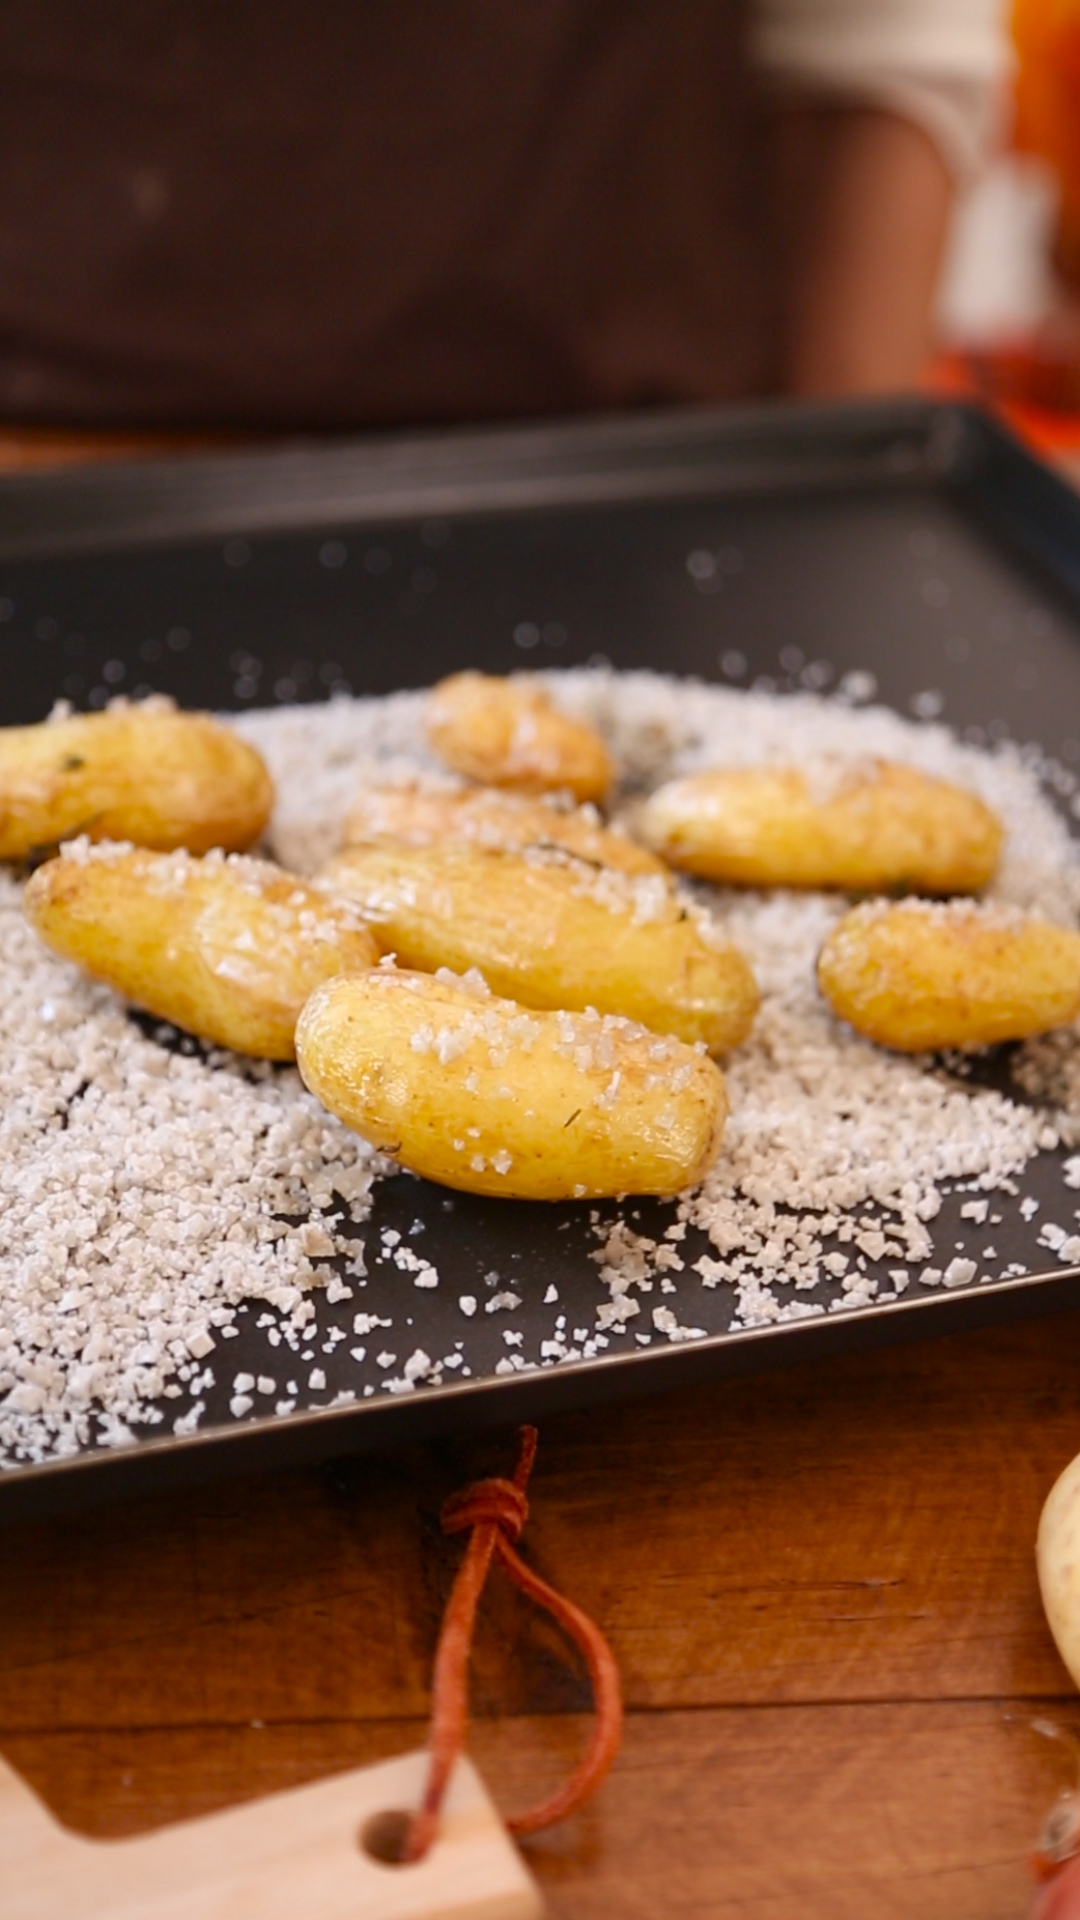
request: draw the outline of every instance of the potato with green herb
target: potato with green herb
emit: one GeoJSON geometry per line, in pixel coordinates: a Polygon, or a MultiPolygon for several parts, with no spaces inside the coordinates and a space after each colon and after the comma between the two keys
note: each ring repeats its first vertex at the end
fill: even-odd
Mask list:
{"type": "Polygon", "coordinates": [[[85,834],[92,840],[125,840],[154,850],[243,851],[253,845],[266,825],[273,803],[273,787],[262,757],[230,728],[204,714],[186,713],[156,701],[26,726],[0,728],[0,860],[21,861],[49,853],[66,840],[85,834]]]}
{"type": "Polygon", "coordinates": [[[977,1048],[1036,1035],[1067,1024],[1080,1017],[1080,934],[995,904],[943,903],[909,900],[894,904],[871,902],[844,915],[829,934],[818,958],[819,987],[835,1011],[861,1034],[887,1047],[907,1052],[949,1048],[977,1048]]]}
{"type": "Polygon", "coordinates": [[[996,868],[1003,837],[1001,822],[975,794],[905,766],[881,760],[847,760],[830,756],[806,765],[718,769],[671,781],[654,792],[640,811],[636,825],[646,843],[676,867],[712,881],[744,886],[840,889],[857,893],[907,890],[930,894],[973,893],[987,884],[996,868]]]}
{"type": "Polygon", "coordinates": [[[332,1113],[413,1172],[453,1188],[490,1196],[535,1200],[593,1199],[627,1193],[672,1193],[701,1179],[717,1155],[728,1110],[722,1074],[703,1052],[619,1018],[592,1013],[536,1012],[488,993],[480,982],[380,968],[365,975],[335,980],[318,989],[303,1011],[297,1030],[297,1059],[304,1082],[332,1113]]]}
{"type": "Polygon", "coordinates": [[[27,916],[44,942],[141,1007],[199,1037],[244,1053],[277,1060],[293,1059],[296,1019],[315,986],[335,975],[372,967],[380,948],[354,907],[265,862],[242,856],[162,854],[111,843],[91,846],[81,840],[35,872],[24,891],[27,916]]]}
{"type": "Polygon", "coordinates": [[[736,1045],[748,1034],[759,1000],[751,968],[737,947],[707,934],[707,924],[685,908],[661,875],[629,875],[595,868],[559,852],[516,854],[463,845],[417,848],[382,845],[348,849],[325,867],[322,882],[352,899],[402,966],[426,971],[479,969],[493,990],[532,1008],[599,1009],[719,1051],[736,1045]]]}
{"type": "Polygon", "coordinates": [[[605,743],[593,728],[558,709],[545,689],[536,683],[466,671],[441,681],[429,696],[425,717],[429,740],[446,765],[471,780],[533,794],[566,790],[579,801],[600,801],[613,782],[614,770],[605,743]]]}
{"type": "Polygon", "coordinates": [[[666,878],[668,870],[656,856],[624,834],[605,827],[592,807],[566,806],[490,787],[446,788],[414,781],[406,784],[369,786],[359,795],[347,817],[344,838],[345,846],[391,844],[418,847],[462,843],[499,851],[562,850],[593,864],[632,874],[660,874],[666,878]]]}

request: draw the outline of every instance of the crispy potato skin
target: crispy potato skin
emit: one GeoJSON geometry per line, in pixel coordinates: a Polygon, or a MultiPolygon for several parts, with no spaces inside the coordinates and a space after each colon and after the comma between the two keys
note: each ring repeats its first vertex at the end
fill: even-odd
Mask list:
{"type": "Polygon", "coordinates": [[[559,711],[541,687],[470,671],[459,673],[439,683],[430,695],[425,716],[430,742],[450,768],[478,782],[533,793],[567,790],[579,801],[599,801],[613,782],[613,767],[604,742],[592,728],[559,711]]]}
{"type": "Polygon", "coordinates": [[[532,798],[494,788],[470,788],[453,791],[413,783],[408,785],[370,787],[358,797],[346,820],[344,846],[390,844],[416,847],[460,843],[504,851],[558,848],[584,860],[630,874],[668,874],[668,869],[655,855],[622,833],[612,832],[582,808],[563,809],[532,798]]]}
{"type": "Polygon", "coordinates": [[[259,754],[230,729],[205,715],[138,706],[31,726],[0,729],[0,860],[23,860],[82,833],[94,840],[125,840],[165,852],[182,846],[197,854],[216,847],[243,852],[259,838],[273,806],[273,783],[259,754]]]}
{"type": "Polygon", "coordinates": [[[1080,1015],[1080,935],[1045,922],[1004,915],[997,908],[972,905],[948,907],[910,900],[892,907],[871,904],[857,908],[840,919],[824,944],[818,960],[818,985],[836,1012],[863,1035],[887,1047],[910,1053],[939,1048],[974,1048],[1038,1034],[1070,1022],[1080,1015]]]}
{"type": "Polygon", "coordinates": [[[931,894],[975,892],[987,883],[995,870],[1004,834],[999,820],[976,796],[910,768],[880,761],[824,763],[817,779],[792,766],[718,770],[675,780],[657,790],[641,810],[637,824],[643,839],[673,865],[703,877],[732,884],[869,891],[909,889],[931,894]]]}
{"type": "Polygon", "coordinates": [[[77,963],[135,1003],[197,1036],[251,1055],[284,1061],[294,1058],[295,1020],[314,987],[335,974],[372,967],[379,956],[378,944],[349,906],[262,861],[206,858],[109,847],[84,860],[61,856],[38,869],[27,884],[24,909],[39,935],[56,952],[77,963]]]}
{"type": "Polygon", "coordinates": [[[759,999],[749,964],[734,946],[709,946],[662,879],[601,873],[571,858],[525,856],[466,846],[415,848],[381,846],[349,849],[326,866],[323,882],[351,898],[402,966],[432,972],[444,965],[458,973],[477,967],[493,990],[532,1008],[561,1008],[623,1014],[655,1030],[720,1051],[739,1043],[749,1031],[759,999]]]}
{"type": "Polygon", "coordinates": [[[676,1191],[701,1179],[718,1151],[728,1108],[723,1078],[708,1057],[672,1039],[663,1040],[628,1021],[579,1014],[527,1012],[518,1005],[424,974],[379,970],[320,986],[304,1009],[297,1030],[297,1058],[304,1082],[332,1113],[417,1174],[463,1191],[507,1198],[553,1200],[676,1191]]]}

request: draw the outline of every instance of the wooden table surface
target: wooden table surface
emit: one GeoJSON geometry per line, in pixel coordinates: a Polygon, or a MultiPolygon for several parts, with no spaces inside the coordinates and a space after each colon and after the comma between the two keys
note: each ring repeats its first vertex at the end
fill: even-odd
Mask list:
{"type": "MultiPolygon", "coordinates": [[[[624,1745],[611,1777],[591,1807],[525,1849],[554,1915],[576,1920],[673,1914],[763,1920],[1015,1920],[1031,1896],[1024,1860],[1054,1794],[1078,1775],[1075,1750],[1038,1732],[1047,1723],[1080,1741],[1080,1701],[1054,1650],[1040,1607],[1031,1550],[1040,1506],[1057,1473],[1080,1447],[1080,1312],[802,1367],[544,1424],[524,1550],[536,1567],[605,1626],[622,1670],[628,1713],[624,1745]]],[[[465,1438],[322,1470],[233,1481],[65,1519],[0,1524],[0,1750],[66,1823],[88,1835],[126,1835],[421,1744],[432,1650],[460,1545],[440,1536],[439,1504],[462,1481],[510,1464],[512,1433],[465,1438]]],[[[471,1751],[506,1809],[536,1797],[563,1776],[586,1733],[587,1686],[551,1629],[495,1579],[485,1600],[474,1671],[471,1751]]]]}

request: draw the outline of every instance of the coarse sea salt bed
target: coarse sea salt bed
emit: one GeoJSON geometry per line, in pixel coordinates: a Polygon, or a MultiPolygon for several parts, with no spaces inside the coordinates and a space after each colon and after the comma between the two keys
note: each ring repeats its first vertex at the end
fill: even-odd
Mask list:
{"type": "MultiPolygon", "coordinates": [[[[378,1181],[394,1168],[319,1107],[293,1072],[180,1043],[42,947],[22,917],[20,883],[0,873],[0,1465],[11,1467],[157,1431],[193,1432],[224,1381],[233,1418],[406,1391],[468,1373],[459,1339],[442,1358],[417,1345],[416,1303],[440,1283],[437,1267],[385,1230],[374,1253],[392,1262],[407,1313],[356,1313],[349,1353],[358,1384],[330,1392],[314,1346],[314,1289],[343,1302],[365,1286],[365,1229],[378,1181]],[[229,1373],[227,1344],[249,1304],[261,1303],[268,1355],[266,1374],[229,1373]]],[[[1071,1031],[1022,1048],[1013,1072],[1025,1102],[863,1042],[832,1016],[814,987],[814,958],[844,899],[699,887],[693,891],[751,960],[764,996],[752,1038],[725,1063],[733,1111],[720,1160],[702,1188],[681,1197],[655,1239],[633,1227],[628,1212],[593,1210],[594,1323],[569,1329],[550,1275],[514,1282],[540,1291],[551,1318],[537,1332],[539,1298],[530,1300],[529,1347],[512,1322],[524,1294],[502,1288],[482,1303],[505,1327],[499,1374],[593,1357],[628,1339],[645,1346],[701,1337],[694,1314],[714,1289],[730,1289],[735,1329],[826,1312],[814,1290],[831,1285],[830,1309],[863,1306],[920,1288],[972,1286],[987,1277],[980,1261],[934,1252],[930,1228],[948,1192],[969,1193],[960,1214],[989,1235],[1009,1204],[1030,1224],[1035,1210],[1017,1181],[1036,1154],[1080,1142],[1080,1041],[1071,1031]]],[[[604,731],[631,799],[662,779],[704,767],[841,755],[892,757],[970,788],[995,808],[1009,830],[993,897],[1072,925],[1080,924],[1080,862],[1058,802],[1077,797],[1072,775],[1006,742],[989,751],[962,744],[943,725],[913,724],[884,709],[814,696],[743,693],[641,673],[584,670],[543,676],[562,703],[604,731]]],[[[347,807],[368,779],[446,778],[423,744],[421,693],[247,712],[234,723],[266,755],[278,794],[267,850],[295,871],[310,872],[337,847],[347,807]]],[[[1078,1229],[1044,1222],[1036,1243],[1062,1265],[1080,1264],[1078,1229]]],[[[1063,1214],[1080,1179],[1080,1156],[1063,1162],[1063,1214]]],[[[458,1303],[464,1334],[479,1304],[467,1294],[458,1303]]],[[[335,1354],[346,1333],[332,1330],[322,1352],[335,1354]]]]}

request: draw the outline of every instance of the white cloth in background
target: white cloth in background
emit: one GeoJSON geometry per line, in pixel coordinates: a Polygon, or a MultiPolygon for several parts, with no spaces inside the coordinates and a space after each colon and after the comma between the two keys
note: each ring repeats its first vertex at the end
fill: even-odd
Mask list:
{"type": "Polygon", "coordinates": [[[1004,0],[753,0],[752,56],[758,71],[783,89],[881,105],[921,125],[939,147],[952,173],[963,182],[978,176],[999,143],[1006,121],[1009,82],[1014,64],[1004,0]]]}

